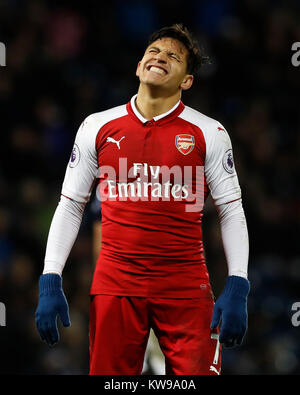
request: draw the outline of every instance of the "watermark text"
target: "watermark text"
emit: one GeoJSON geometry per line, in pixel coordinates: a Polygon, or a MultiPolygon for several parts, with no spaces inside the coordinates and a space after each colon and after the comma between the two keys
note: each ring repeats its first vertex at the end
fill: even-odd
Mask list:
{"type": "Polygon", "coordinates": [[[291,320],[294,327],[298,327],[300,324],[300,302],[294,302],[291,308],[292,311],[296,311],[295,312],[292,316],[291,320]]]}
{"type": "Polygon", "coordinates": [[[6,66],[6,47],[4,43],[0,42],[0,66],[6,66]]]}
{"type": "Polygon", "coordinates": [[[300,64],[300,42],[294,42],[291,48],[295,53],[292,55],[291,60],[293,66],[298,67],[300,64]]]}
{"type": "Polygon", "coordinates": [[[6,326],[6,308],[4,303],[0,302],[0,326],[6,326]]]}
{"type": "Polygon", "coordinates": [[[112,166],[101,166],[99,177],[101,181],[98,188],[99,197],[101,202],[110,201],[159,201],[179,201],[185,203],[185,212],[199,212],[203,209],[205,184],[204,177],[204,166],[180,166],[174,165],[170,167],[163,165],[135,162],[129,168],[127,158],[119,158],[118,169],[116,169],[112,166]]]}

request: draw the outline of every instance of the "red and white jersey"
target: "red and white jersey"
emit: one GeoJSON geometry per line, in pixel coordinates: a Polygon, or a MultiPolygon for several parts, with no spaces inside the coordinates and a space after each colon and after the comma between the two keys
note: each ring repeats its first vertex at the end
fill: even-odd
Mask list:
{"type": "Polygon", "coordinates": [[[92,281],[91,294],[104,294],[149,297],[185,298],[198,297],[211,297],[209,278],[205,262],[202,238],[201,223],[204,202],[210,192],[215,204],[222,204],[241,198],[241,193],[233,160],[231,141],[224,127],[218,122],[185,105],[180,101],[169,111],[154,118],[150,121],[143,118],[135,107],[135,95],[129,103],[88,116],[79,128],[62,188],[62,194],[78,202],[88,202],[96,179],[100,178],[100,187],[102,219],[102,246],[92,281]]]}

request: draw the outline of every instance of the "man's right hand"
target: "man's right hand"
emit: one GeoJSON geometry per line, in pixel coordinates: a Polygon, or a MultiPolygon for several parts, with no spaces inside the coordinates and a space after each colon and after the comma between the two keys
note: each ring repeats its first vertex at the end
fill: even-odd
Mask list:
{"type": "Polygon", "coordinates": [[[35,316],[35,320],[38,331],[42,340],[45,341],[48,345],[52,346],[59,341],[59,334],[57,324],[57,315],[59,315],[64,326],[67,327],[71,325],[69,315],[69,309],[67,301],[62,288],[62,279],[59,274],[51,273],[40,275],[39,284],[39,301],[35,316]]]}

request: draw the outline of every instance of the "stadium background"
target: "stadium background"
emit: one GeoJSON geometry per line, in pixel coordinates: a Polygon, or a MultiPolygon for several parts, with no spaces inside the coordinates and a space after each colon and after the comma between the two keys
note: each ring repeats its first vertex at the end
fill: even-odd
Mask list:
{"type": "MultiPolygon", "coordinates": [[[[249,328],[243,346],[223,352],[223,374],[300,374],[300,354],[299,329],[291,324],[292,304],[300,300],[299,284],[300,280],[299,223],[300,215],[299,182],[300,114],[299,110],[300,68],[291,65],[292,43],[300,40],[300,2],[267,0],[139,1],[81,2],[77,4],[42,0],[16,1],[0,0],[0,39],[7,47],[6,67],[0,67],[0,108],[1,118],[0,171],[0,301],[6,304],[7,327],[0,327],[0,374],[86,374],[88,370],[88,294],[93,268],[95,248],[93,238],[95,221],[99,221],[99,205],[94,197],[86,210],[79,235],[64,271],[64,288],[70,307],[72,326],[66,330],[60,326],[61,342],[50,349],[40,340],[33,321],[38,298],[38,278],[42,270],[48,230],[57,204],[66,166],[78,126],[87,115],[127,102],[137,91],[136,65],[143,53],[148,35],[155,29],[181,21],[193,31],[211,58],[211,64],[204,67],[192,89],[183,95],[183,102],[222,122],[231,135],[249,229],[250,243],[249,277],[252,287],[249,299],[249,328]]],[[[217,216],[212,204],[208,202],[203,226],[208,268],[216,297],[222,291],[226,270],[217,216]]],[[[157,372],[160,366],[150,356],[144,373],[157,372]]]]}

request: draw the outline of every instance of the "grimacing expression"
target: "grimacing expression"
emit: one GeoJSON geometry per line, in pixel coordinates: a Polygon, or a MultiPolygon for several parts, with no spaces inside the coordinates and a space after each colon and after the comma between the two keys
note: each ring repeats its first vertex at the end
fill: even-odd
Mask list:
{"type": "Polygon", "coordinates": [[[148,46],[141,61],[138,64],[136,74],[139,78],[141,83],[158,87],[162,87],[175,91],[179,89],[189,89],[193,81],[193,76],[187,73],[187,60],[188,52],[184,45],[177,40],[172,38],[163,38],[158,40],[157,40],[148,46]]]}

